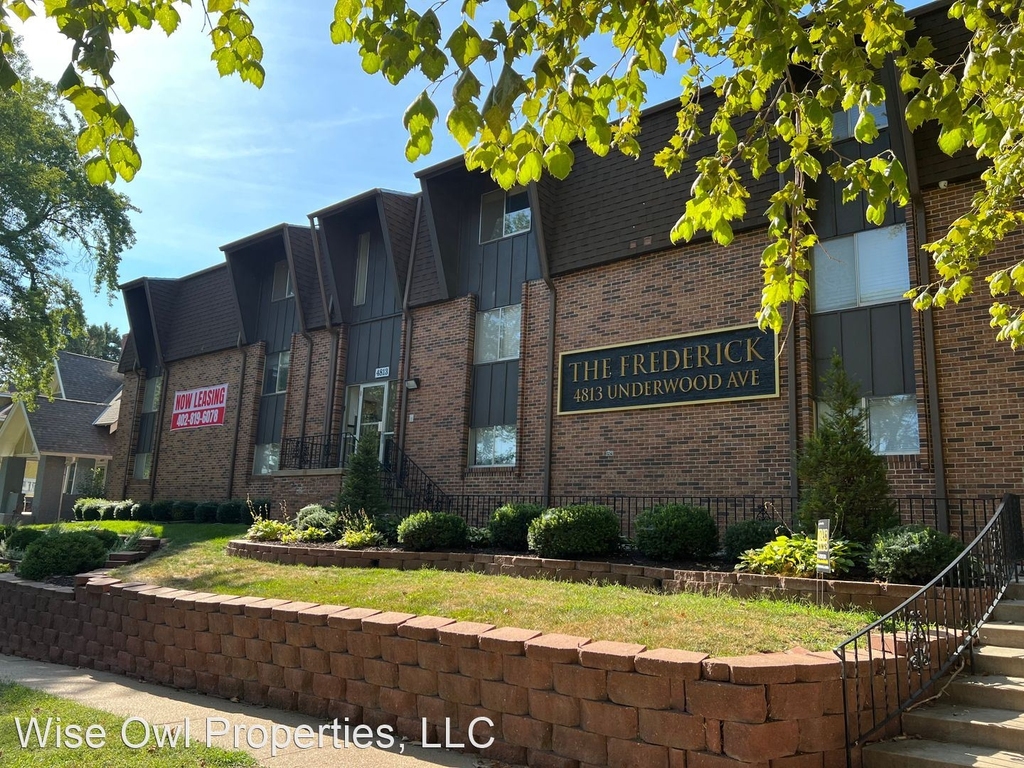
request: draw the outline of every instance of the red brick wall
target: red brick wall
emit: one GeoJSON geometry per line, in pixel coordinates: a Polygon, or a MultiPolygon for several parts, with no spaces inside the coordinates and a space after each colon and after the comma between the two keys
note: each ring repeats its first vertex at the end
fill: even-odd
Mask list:
{"type": "MultiPolygon", "coordinates": [[[[971,496],[998,495],[1007,490],[1021,488],[1024,457],[1024,353],[1012,351],[1008,343],[995,341],[996,330],[990,327],[988,309],[992,301],[983,278],[999,267],[1012,264],[1024,257],[1024,231],[1018,230],[1003,241],[995,254],[981,261],[975,280],[975,293],[958,304],[934,312],[942,429],[948,487],[951,493],[971,496]]],[[[979,181],[926,191],[929,240],[935,240],[942,236],[955,218],[967,210],[972,197],[982,189],[979,181]]]]}
{"type": "MultiPolygon", "coordinates": [[[[74,590],[22,581],[0,573],[0,652],[111,671],[180,688],[303,712],[313,718],[347,718],[418,740],[425,720],[429,739],[435,740],[449,718],[454,739],[466,743],[470,721],[489,717],[494,727],[481,727],[476,736],[496,740],[482,751],[486,757],[531,766],[587,765],[711,768],[718,765],[763,766],[768,762],[838,768],[846,766],[842,668],[832,653],[765,654],[718,659],[695,653],[611,642],[427,616],[227,595],[208,595],[96,577],[74,590]]],[[[857,671],[864,695],[849,698],[858,709],[870,705],[872,686],[863,678],[894,672],[895,666],[866,661],[857,671]]]]}

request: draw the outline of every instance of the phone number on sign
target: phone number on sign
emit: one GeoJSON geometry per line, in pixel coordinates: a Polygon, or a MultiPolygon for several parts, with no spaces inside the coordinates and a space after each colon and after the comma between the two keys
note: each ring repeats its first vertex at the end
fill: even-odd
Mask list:
{"type": "Polygon", "coordinates": [[[196,411],[178,414],[175,416],[174,427],[179,428],[221,424],[223,419],[223,411],[219,409],[207,409],[209,410],[196,411]]]}

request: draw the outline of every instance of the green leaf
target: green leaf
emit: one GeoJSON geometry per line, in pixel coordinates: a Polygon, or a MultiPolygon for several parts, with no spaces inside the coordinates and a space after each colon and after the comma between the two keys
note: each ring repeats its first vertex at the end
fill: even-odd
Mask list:
{"type": "Polygon", "coordinates": [[[861,111],[854,130],[854,135],[858,142],[865,144],[869,144],[875,141],[879,137],[873,114],[865,109],[861,111]]]}
{"type": "Polygon", "coordinates": [[[106,157],[101,156],[92,158],[85,163],[85,169],[87,177],[90,183],[97,186],[107,183],[113,183],[115,179],[114,169],[106,157]]]}
{"type": "Polygon", "coordinates": [[[465,106],[456,108],[450,111],[446,120],[447,129],[464,150],[468,147],[475,137],[482,124],[479,113],[473,105],[469,104],[465,106]]]}
{"type": "Polygon", "coordinates": [[[77,148],[79,155],[84,156],[101,145],[103,141],[103,132],[99,125],[92,125],[83,129],[79,134],[77,138],[77,148]]]}
{"type": "Polygon", "coordinates": [[[175,8],[171,4],[167,3],[162,5],[157,6],[155,12],[155,19],[165,33],[169,36],[175,31],[180,23],[180,16],[175,8]]]}
{"type": "Polygon", "coordinates": [[[235,0],[207,0],[206,4],[207,10],[211,13],[223,13],[229,11],[233,8],[235,0]]]}
{"type": "Polygon", "coordinates": [[[69,64],[62,75],[56,86],[61,93],[65,93],[71,89],[82,85],[82,80],[75,69],[73,64],[69,64]]]}
{"type": "Polygon", "coordinates": [[[966,138],[966,129],[962,126],[958,126],[941,132],[938,141],[939,148],[947,155],[952,155],[959,151],[964,145],[966,138]]]}
{"type": "Polygon", "coordinates": [[[262,88],[265,78],[265,72],[263,67],[258,63],[254,61],[245,61],[240,65],[239,73],[242,80],[252,83],[256,88],[262,88]]]}
{"type": "Polygon", "coordinates": [[[535,150],[530,150],[519,162],[516,173],[517,181],[520,185],[525,185],[530,182],[535,182],[540,180],[543,171],[544,161],[541,153],[535,150]]]}
{"type": "Polygon", "coordinates": [[[561,142],[557,142],[549,147],[543,156],[544,162],[549,172],[557,179],[561,180],[566,178],[571,171],[574,161],[574,155],[568,144],[561,142]]]}

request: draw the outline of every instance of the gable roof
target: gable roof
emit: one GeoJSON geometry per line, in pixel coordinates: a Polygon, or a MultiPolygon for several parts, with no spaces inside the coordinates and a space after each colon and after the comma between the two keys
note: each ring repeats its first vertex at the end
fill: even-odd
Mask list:
{"type": "Polygon", "coordinates": [[[234,347],[238,336],[237,318],[233,303],[230,299],[231,282],[228,276],[226,263],[175,280],[173,294],[168,288],[161,288],[160,297],[151,289],[154,305],[154,315],[157,319],[159,340],[162,347],[164,360],[169,362],[234,347]]]}
{"type": "Polygon", "coordinates": [[[80,455],[113,457],[114,438],[107,427],[97,427],[92,424],[108,407],[104,404],[66,400],[47,401],[40,399],[35,410],[27,413],[29,423],[39,452],[66,455],[80,455]]]}
{"type": "Polygon", "coordinates": [[[70,400],[97,403],[107,403],[122,385],[122,377],[118,372],[118,363],[63,351],[58,354],[57,363],[64,392],[64,397],[70,400]]]}

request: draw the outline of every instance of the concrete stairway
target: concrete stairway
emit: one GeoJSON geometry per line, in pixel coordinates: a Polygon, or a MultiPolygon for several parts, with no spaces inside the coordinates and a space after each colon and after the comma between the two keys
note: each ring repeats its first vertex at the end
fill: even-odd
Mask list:
{"type": "Polygon", "coordinates": [[[910,738],[870,745],[863,750],[864,768],[941,768],[949,766],[984,768],[1024,768],[1024,583],[1011,585],[994,611],[992,619],[980,629],[980,646],[975,649],[973,674],[959,676],[946,688],[944,696],[935,703],[926,705],[903,715],[903,731],[910,738]]]}

